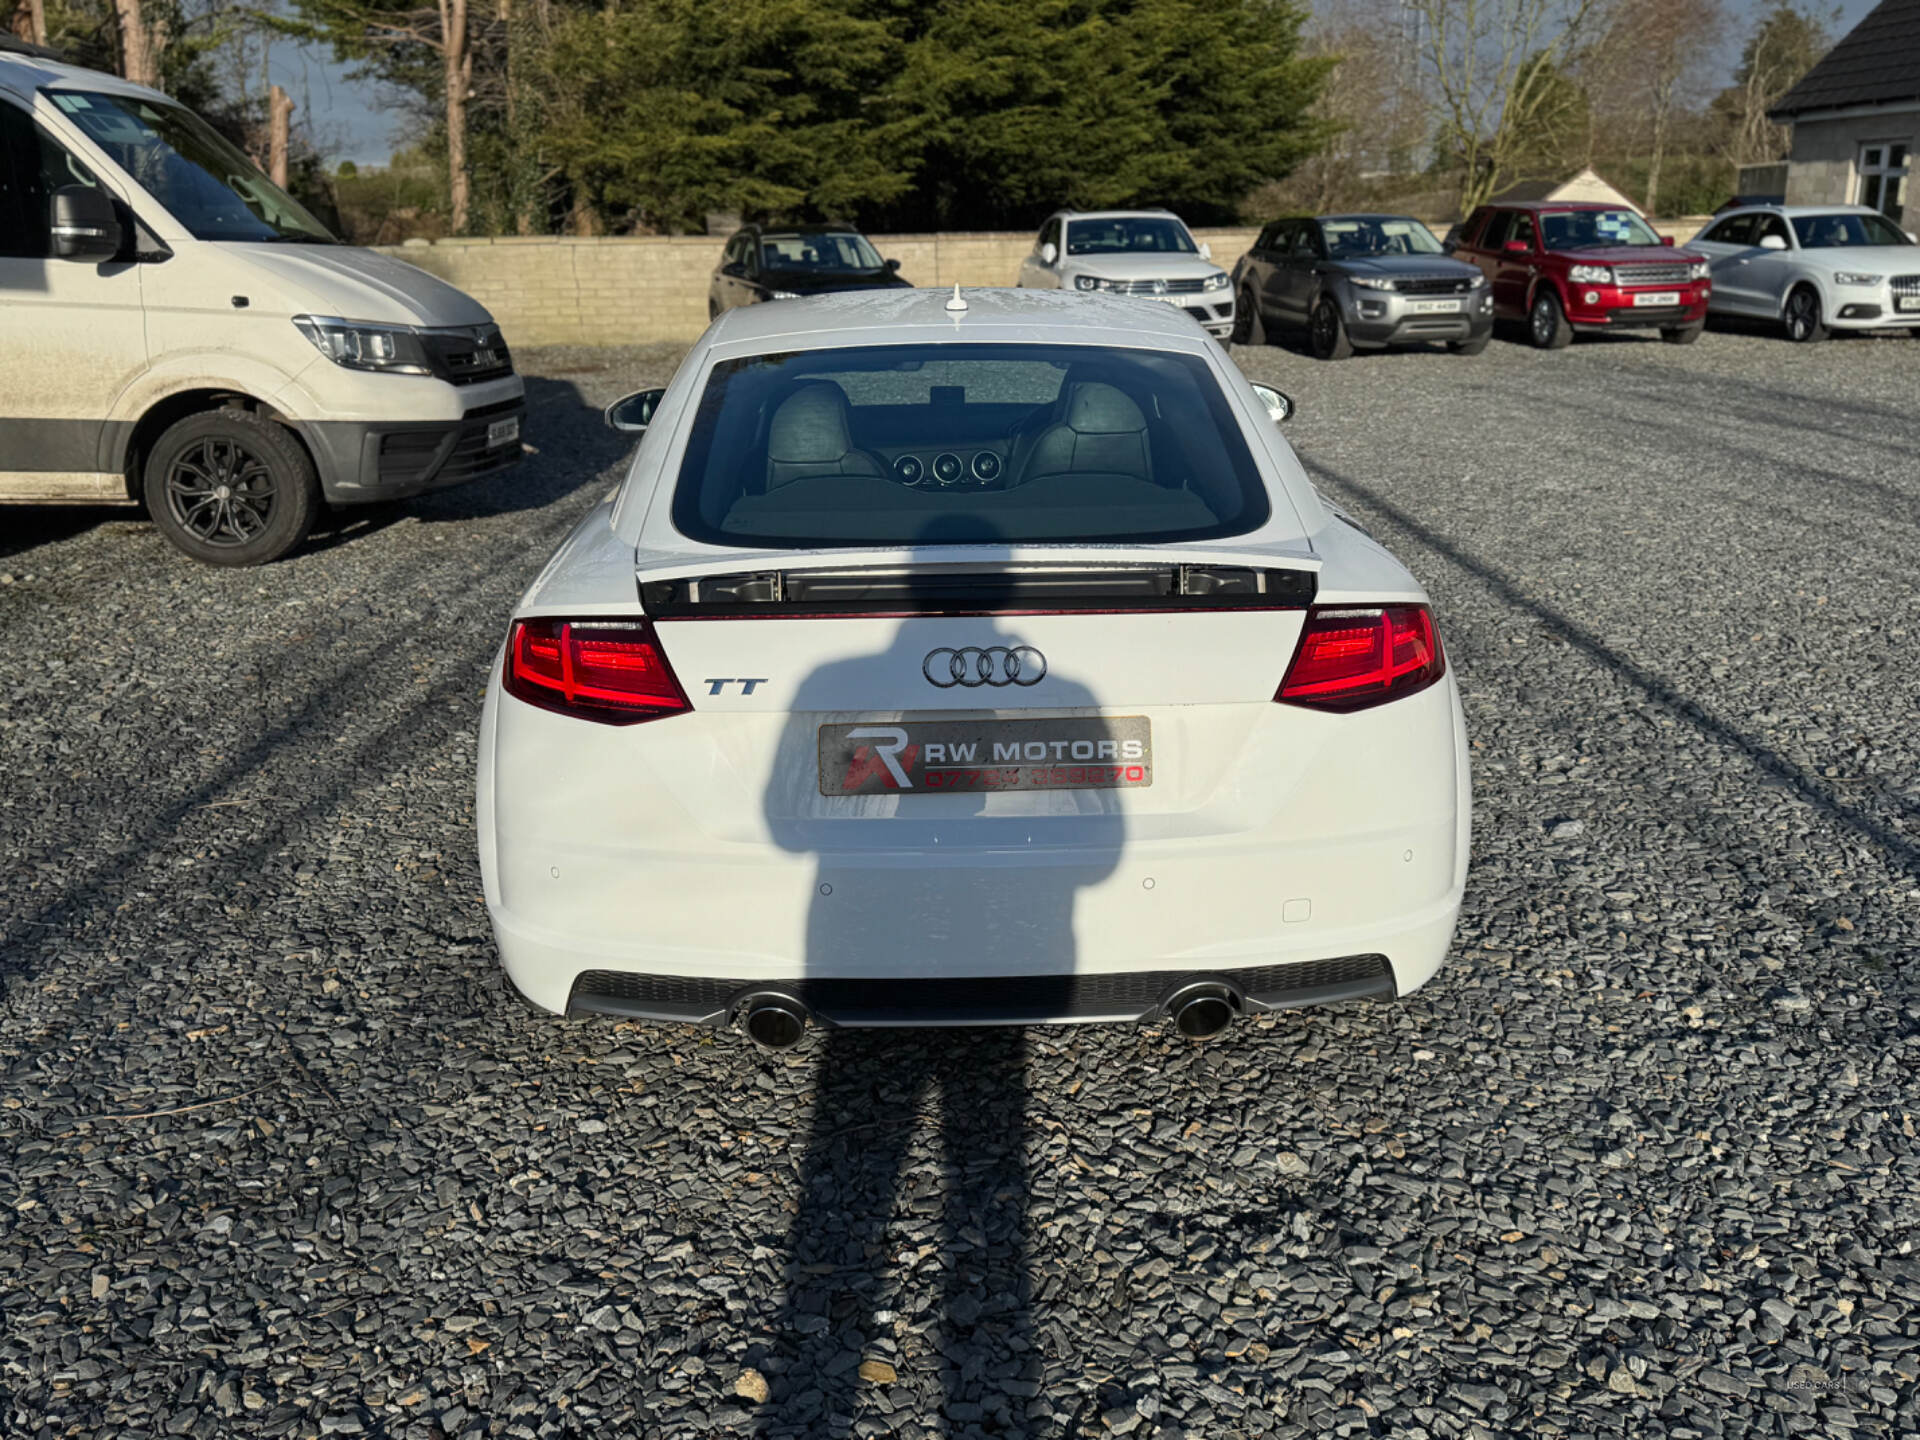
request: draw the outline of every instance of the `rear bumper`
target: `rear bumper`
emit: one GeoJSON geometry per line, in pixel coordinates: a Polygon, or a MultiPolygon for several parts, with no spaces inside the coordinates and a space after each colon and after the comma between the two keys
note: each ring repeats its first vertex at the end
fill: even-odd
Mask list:
{"type": "Polygon", "coordinates": [[[691,957],[632,951],[614,953],[559,935],[536,932],[489,906],[496,940],[507,979],[522,998],[535,1008],[573,1017],[595,1014],[712,1026],[728,1024],[743,998],[773,991],[796,998],[825,1026],[862,1027],[1131,1022],[1157,1020],[1169,995],[1199,982],[1222,983],[1243,998],[1246,1012],[1300,1008],[1354,1000],[1391,1000],[1409,994],[1437,973],[1450,947],[1461,902],[1456,892],[1428,915],[1366,932],[1378,948],[1330,958],[1310,944],[1273,946],[1268,964],[1098,970],[1098,958],[1088,957],[1088,969],[1019,974],[929,975],[905,965],[896,973],[862,975],[811,975],[794,966],[782,974],[746,975],[662,968],[691,957]]]}
{"type": "Polygon", "coordinates": [[[1006,976],[872,980],[817,978],[774,984],[723,977],[659,976],[616,971],[587,971],[576,977],[566,1009],[569,1018],[595,1014],[716,1026],[728,1023],[747,998],[777,992],[798,1001],[818,1023],[831,1027],[1025,1024],[1144,1021],[1161,1017],[1174,995],[1197,984],[1217,984],[1239,996],[1245,1013],[1312,1006],[1350,1000],[1395,998],[1395,983],[1390,963],[1382,955],[1361,955],[1316,962],[1208,971],[1093,972],[1056,976],[1006,976]]]}
{"type": "MultiPolygon", "coordinates": [[[[476,818],[487,904],[501,963],[515,990],[541,1010],[724,1025],[744,994],[778,989],[835,1025],[941,1025],[1149,1020],[1174,987],[1222,979],[1254,1010],[1409,995],[1437,973],[1450,948],[1466,879],[1470,803],[1464,730],[1451,674],[1444,683],[1394,704],[1348,717],[1311,717],[1308,740],[1281,707],[1252,715],[1253,730],[1200,825],[1190,815],[1138,814],[1130,825],[1063,813],[1003,823],[992,845],[956,844],[943,826],[903,820],[895,844],[838,848],[831,825],[781,823],[771,837],[747,814],[728,819],[725,767],[768,746],[751,716],[679,718],[619,731],[537,711],[491,687],[481,726],[476,818]],[[1269,779],[1243,790],[1237,776],[1269,779]]],[[[929,813],[965,801],[928,796],[929,813]]],[[[1197,773],[1206,758],[1195,751],[1182,764],[1197,773]]],[[[757,773],[746,793],[768,788],[757,773]]]]}

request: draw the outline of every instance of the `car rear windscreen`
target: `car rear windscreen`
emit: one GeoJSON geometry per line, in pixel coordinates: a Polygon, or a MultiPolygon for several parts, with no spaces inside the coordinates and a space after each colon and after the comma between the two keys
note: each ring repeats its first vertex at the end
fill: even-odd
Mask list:
{"type": "Polygon", "coordinates": [[[674,524],[692,539],[723,545],[788,548],[885,543],[1160,542],[1244,534],[1266,522],[1267,492],[1226,398],[1207,363],[1197,355],[1137,349],[1037,344],[919,344],[776,353],[716,363],[700,400],[673,501],[674,524]]]}

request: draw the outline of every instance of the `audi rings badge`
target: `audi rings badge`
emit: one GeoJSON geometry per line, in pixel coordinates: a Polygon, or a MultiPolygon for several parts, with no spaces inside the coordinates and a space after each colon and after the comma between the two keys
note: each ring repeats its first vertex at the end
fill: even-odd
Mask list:
{"type": "Polygon", "coordinates": [[[997,688],[1012,685],[1027,687],[1038,684],[1047,674],[1046,657],[1035,648],[1023,645],[1014,647],[991,647],[941,648],[930,651],[923,662],[923,674],[930,683],[939,688],[992,686],[997,688]]]}

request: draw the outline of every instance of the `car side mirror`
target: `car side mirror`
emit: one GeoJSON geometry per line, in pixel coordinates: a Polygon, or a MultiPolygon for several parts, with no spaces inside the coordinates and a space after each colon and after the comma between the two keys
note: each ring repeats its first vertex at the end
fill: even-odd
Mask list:
{"type": "Polygon", "coordinates": [[[1669,247],[1676,245],[1676,240],[1674,236],[1670,234],[1664,234],[1660,237],[1663,245],[1669,247]]]}
{"type": "Polygon", "coordinates": [[[1522,255],[1530,253],[1532,248],[1528,242],[1521,240],[1509,240],[1504,243],[1503,251],[1508,254],[1517,254],[1522,255]]]}
{"type": "Polygon", "coordinates": [[[1050,266],[1054,263],[1058,256],[1058,249],[1051,241],[1040,246],[1039,255],[1043,263],[1050,266]]]}
{"type": "Polygon", "coordinates": [[[606,425],[617,431],[635,433],[647,430],[665,393],[664,389],[655,388],[635,393],[622,398],[607,406],[603,414],[606,425]]]}
{"type": "Polygon", "coordinates": [[[1783,251],[1788,248],[1786,240],[1782,236],[1775,234],[1769,234],[1761,237],[1758,243],[1759,248],[1772,251],[1783,251]]]}
{"type": "Polygon", "coordinates": [[[1911,243],[1920,244],[1920,235],[1916,235],[1914,231],[1905,231],[1906,239],[1911,243]]]}
{"type": "Polygon", "coordinates": [[[1199,246],[1199,253],[1202,259],[1212,260],[1212,250],[1209,242],[1202,242],[1199,246]]]}
{"type": "Polygon", "coordinates": [[[121,251],[123,231],[111,199],[101,190],[86,185],[69,185],[53,190],[49,204],[53,258],[96,263],[109,261],[121,251]]]}
{"type": "Polygon", "coordinates": [[[896,258],[889,258],[884,261],[884,267],[888,272],[897,273],[901,267],[901,261],[896,258]]]}
{"type": "Polygon", "coordinates": [[[1269,386],[1253,383],[1252,389],[1265,407],[1270,419],[1277,423],[1286,421],[1294,411],[1294,402],[1285,394],[1269,386]]]}
{"type": "Polygon", "coordinates": [[[734,261],[723,265],[721,273],[730,277],[737,278],[745,277],[746,267],[742,262],[734,261]]]}

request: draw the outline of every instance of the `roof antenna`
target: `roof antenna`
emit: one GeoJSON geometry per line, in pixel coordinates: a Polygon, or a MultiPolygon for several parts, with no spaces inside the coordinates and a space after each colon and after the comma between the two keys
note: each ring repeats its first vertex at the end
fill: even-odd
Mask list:
{"type": "Polygon", "coordinates": [[[960,284],[956,281],[952,296],[946,303],[944,308],[950,312],[965,312],[969,308],[967,303],[961,294],[960,284]]]}

